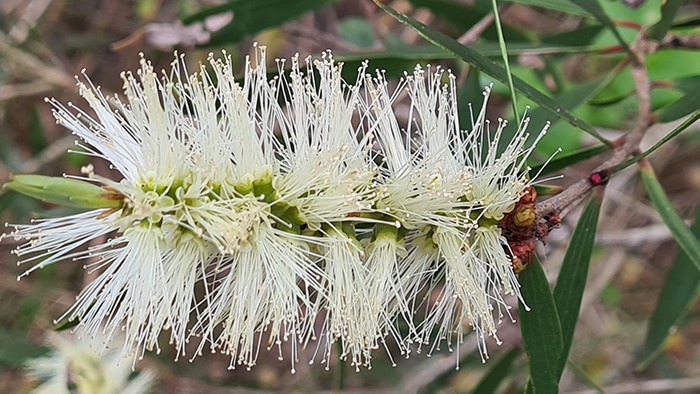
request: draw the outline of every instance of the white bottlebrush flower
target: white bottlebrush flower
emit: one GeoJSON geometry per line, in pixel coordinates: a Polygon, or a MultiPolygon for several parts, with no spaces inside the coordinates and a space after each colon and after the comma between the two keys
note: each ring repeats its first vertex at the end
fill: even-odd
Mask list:
{"type": "Polygon", "coordinates": [[[286,103],[284,113],[280,121],[282,145],[279,151],[282,174],[276,187],[281,200],[298,210],[299,219],[313,230],[319,230],[322,224],[345,221],[359,213],[371,209],[373,193],[370,186],[376,171],[372,160],[370,134],[362,135],[360,127],[353,123],[359,100],[360,80],[354,85],[347,84],[341,77],[342,65],[336,64],[328,51],[320,60],[315,61],[313,69],[309,66],[305,74],[301,72],[297,58],[292,59],[292,66],[288,79],[284,76],[280,79],[279,90],[286,103]],[[314,75],[314,69],[319,76],[317,81],[314,75]]]}
{"type": "Polygon", "coordinates": [[[361,217],[373,207],[371,183],[375,173],[369,137],[354,123],[360,85],[348,85],[341,79],[341,68],[328,53],[315,62],[308,60],[306,74],[295,57],[290,72],[268,81],[264,48],[259,47],[253,61],[248,60],[242,84],[236,81],[229,58],[217,59],[210,55],[209,65],[190,75],[181,56],[173,62],[171,71],[159,77],[145,58],[137,74],[123,73],[125,99],[105,97],[87,78],[77,86],[95,115],[50,99],[57,120],[81,138],[89,155],[108,160],[124,179],[117,182],[94,174],[89,166],[85,180],[101,185],[122,200],[120,205],[61,218],[42,220],[29,225],[16,225],[11,237],[27,242],[16,249],[21,263],[35,263],[26,273],[64,259],[82,260],[101,274],[83,291],[65,316],[79,321],[89,336],[125,330],[124,353],[141,357],[145,350],[159,350],[159,335],[167,329],[179,355],[184,355],[190,337],[202,337],[198,352],[206,347],[232,355],[231,365],[254,366],[264,336],[272,346],[291,341],[292,365],[296,359],[296,343],[306,343],[316,334],[314,325],[320,310],[334,309],[329,289],[346,279],[328,276],[324,246],[337,244],[326,232],[346,221],[372,221],[361,217]],[[205,296],[197,298],[194,284],[204,282],[205,296]]]}
{"type": "Polygon", "coordinates": [[[277,348],[282,359],[282,344],[288,344],[291,350],[290,357],[294,373],[298,354],[297,343],[305,341],[311,335],[319,306],[311,300],[321,287],[320,281],[323,275],[310,256],[306,244],[273,227],[268,223],[261,226],[251,236],[248,243],[238,251],[229,255],[222,255],[211,272],[211,281],[215,286],[192,331],[202,336],[198,352],[208,343],[212,352],[219,350],[232,358],[228,368],[235,369],[238,364],[248,369],[255,365],[258,355],[263,348],[277,348]],[[262,337],[266,332],[270,344],[262,343],[262,337]],[[307,278],[303,288],[298,282],[298,278],[307,278]]]}
{"type": "MultiPolygon", "coordinates": [[[[261,350],[272,349],[291,360],[293,372],[302,347],[315,347],[312,357],[329,365],[337,343],[338,356],[356,367],[371,366],[372,352],[395,341],[402,355],[409,356],[414,342],[438,347],[443,340],[461,342],[466,321],[479,334],[479,347],[485,355],[485,336],[496,336],[497,319],[508,313],[506,294],[520,295],[499,223],[530,184],[524,162],[534,148],[525,146],[527,120],[521,124],[514,139],[498,147],[505,121],[491,137],[484,106],[465,132],[458,123],[454,79],[448,72],[417,69],[391,93],[383,76],[366,77],[364,65],[355,84],[345,82],[329,51],[303,68],[298,58],[292,58],[290,71],[284,72],[284,61],[278,61],[279,76],[268,79],[264,48],[260,47],[246,64],[242,82],[236,82],[230,58],[211,58],[190,75],[181,56],[173,62],[171,71],[159,76],[144,58],[137,74],[123,73],[125,99],[107,98],[86,78],[78,86],[92,113],[50,99],[57,121],[77,134],[89,155],[107,160],[123,179],[115,182],[86,168],[83,180],[101,186],[112,200],[101,208],[70,216],[16,226],[11,236],[24,243],[15,250],[22,264],[35,264],[26,273],[61,260],[76,259],[99,273],[64,316],[77,320],[87,336],[114,336],[124,330],[123,354],[141,357],[146,350],[159,350],[159,337],[166,330],[180,357],[191,339],[196,338],[195,357],[205,349],[230,355],[230,368],[255,366],[261,350]],[[392,106],[402,90],[410,98],[409,123],[403,130],[392,106]],[[450,85],[441,83],[447,74],[450,85]]],[[[18,178],[16,188],[52,202],[73,201],[69,198],[52,198],[36,178],[18,178]]]]}
{"type": "Polygon", "coordinates": [[[498,223],[513,207],[531,181],[527,177],[526,160],[535,147],[525,147],[527,119],[521,124],[512,141],[505,141],[505,149],[499,150],[500,138],[506,122],[501,121],[495,134],[491,135],[485,115],[490,88],[485,89],[485,103],[467,130],[462,130],[458,121],[454,76],[448,72],[449,85],[443,84],[444,70],[426,71],[419,67],[400,82],[398,90],[404,88],[409,97],[409,125],[402,129],[395,115],[389,108],[397,93],[390,92],[382,75],[367,78],[366,111],[372,120],[370,128],[381,145],[382,168],[377,185],[377,208],[407,231],[408,256],[401,262],[396,280],[408,298],[398,305],[406,305],[408,310],[416,312],[416,300],[423,287],[427,288],[424,320],[409,323],[409,339],[431,345],[431,352],[445,340],[448,346],[462,341],[466,322],[476,331],[482,356],[486,358],[485,335],[496,337],[496,324],[510,308],[503,299],[506,294],[520,297],[517,279],[511,267],[512,263],[506,252],[507,240],[502,236],[498,223]]]}
{"type": "MultiPolygon", "coordinates": [[[[319,60],[307,63],[307,73],[302,72],[299,61],[295,56],[288,76],[280,69],[281,76],[269,84],[266,98],[261,105],[264,127],[258,132],[265,137],[264,151],[273,150],[277,158],[267,166],[271,171],[262,174],[251,171],[231,179],[243,179],[236,184],[236,192],[258,199],[250,202],[249,211],[258,210],[259,222],[250,232],[246,245],[222,257],[212,274],[216,284],[202,315],[206,320],[196,323],[194,331],[202,334],[212,350],[219,350],[232,356],[230,369],[240,364],[250,368],[255,364],[261,345],[259,336],[264,332],[269,335],[270,347],[279,347],[284,342],[290,342],[293,372],[297,354],[297,343],[306,344],[316,334],[314,324],[320,310],[326,310],[330,320],[336,318],[352,320],[363,315],[349,315],[338,302],[336,287],[351,293],[360,293],[365,281],[354,282],[349,289],[343,272],[346,266],[327,256],[326,248],[334,249],[338,243],[329,233],[338,223],[360,220],[359,216],[372,208],[370,185],[375,172],[370,155],[369,137],[362,135],[352,119],[357,107],[359,85],[349,86],[341,79],[341,68],[328,53],[319,60]],[[277,97],[284,99],[284,107],[276,106],[277,97]]],[[[336,324],[329,324],[320,336],[347,342],[348,335],[334,335],[336,324]]],[[[261,78],[267,73],[261,60],[251,71],[261,78]]],[[[219,69],[217,79],[233,78],[219,69]]],[[[350,335],[363,336],[351,328],[350,335]]],[[[361,345],[353,344],[349,348],[356,349],[361,345]]],[[[246,75],[246,81],[257,80],[246,75]]]]}
{"type": "Polygon", "coordinates": [[[100,340],[92,341],[76,336],[70,337],[51,331],[46,339],[51,348],[50,353],[46,356],[29,360],[25,367],[29,376],[41,382],[30,392],[38,394],[67,394],[71,393],[88,394],[141,394],[148,393],[154,384],[155,374],[149,370],[145,370],[132,377],[133,373],[130,362],[124,363],[122,359],[118,348],[110,347],[103,351],[92,348],[93,344],[101,347],[109,345],[100,340]]]}

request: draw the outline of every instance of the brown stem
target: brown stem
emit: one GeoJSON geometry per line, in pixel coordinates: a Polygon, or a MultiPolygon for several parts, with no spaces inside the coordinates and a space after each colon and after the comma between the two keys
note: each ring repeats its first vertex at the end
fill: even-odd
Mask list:
{"type": "Polygon", "coordinates": [[[669,34],[658,44],[658,49],[686,48],[691,49],[700,49],[700,35],[696,34],[689,35],[675,34],[669,34]]]}
{"type": "Polygon", "coordinates": [[[590,178],[582,179],[570,186],[560,194],[537,204],[536,209],[541,222],[545,222],[545,218],[555,213],[559,213],[562,217],[572,208],[578,204],[594,187],[605,184],[606,179],[600,179],[602,173],[607,178],[610,169],[623,162],[639,152],[639,144],[649,126],[652,121],[650,97],[651,85],[645,64],[645,55],[656,50],[656,43],[646,38],[645,32],[643,30],[631,46],[631,48],[636,57],[630,61],[635,85],[635,91],[638,101],[638,110],[634,126],[625,136],[623,140],[617,142],[618,146],[614,151],[612,156],[598,167],[590,178]]]}

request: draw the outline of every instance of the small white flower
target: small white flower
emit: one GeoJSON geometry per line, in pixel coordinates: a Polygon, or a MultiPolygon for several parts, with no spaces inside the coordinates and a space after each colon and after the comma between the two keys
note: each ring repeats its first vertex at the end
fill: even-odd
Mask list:
{"type": "Polygon", "coordinates": [[[322,361],[328,370],[333,348],[336,342],[340,339],[341,348],[339,356],[342,360],[350,360],[351,365],[359,371],[360,366],[370,365],[372,344],[376,342],[377,327],[371,324],[370,313],[370,303],[367,297],[368,293],[368,272],[363,263],[364,252],[359,242],[355,239],[354,234],[346,234],[342,229],[328,228],[325,233],[329,242],[324,242],[320,247],[324,262],[327,281],[325,285],[328,293],[325,305],[327,316],[323,324],[321,336],[323,340],[317,346],[325,346],[322,361]]]}
{"type": "Polygon", "coordinates": [[[69,337],[50,331],[46,340],[52,348],[51,353],[44,357],[32,359],[26,364],[27,374],[41,383],[30,392],[38,394],[67,394],[71,393],[90,394],[140,394],[149,392],[153,385],[155,377],[154,373],[148,370],[139,372],[137,376],[132,377],[133,372],[130,363],[121,363],[122,359],[117,348],[108,348],[104,351],[93,348],[92,343],[105,348],[109,343],[100,343],[102,339],[91,342],[77,336],[69,337]]]}
{"type": "MultiPolygon", "coordinates": [[[[366,248],[366,259],[365,264],[368,270],[366,299],[369,303],[367,313],[363,320],[369,331],[375,332],[370,345],[372,349],[386,346],[387,338],[395,342],[401,354],[407,357],[411,351],[409,342],[399,328],[399,322],[413,322],[413,310],[408,303],[414,297],[406,294],[407,288],[402,286],[402,271],[401,262],[406,256],[405,244],[396,226],[385,224],[377,224],[370,243],[366,248]]],[[[392,360],[392,365],[395,365],[391,352],[386,352],[392,360]]],[[[409,333],[409,337],[416,334],[409,333]]],[[[413,328],[409,323],[409,329],[413,328]]]]}

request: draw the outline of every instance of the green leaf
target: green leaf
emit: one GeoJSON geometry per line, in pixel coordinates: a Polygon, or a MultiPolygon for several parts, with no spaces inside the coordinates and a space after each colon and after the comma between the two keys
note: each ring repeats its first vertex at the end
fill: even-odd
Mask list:
{"type": "Polygon", "coordinates": [[[534,184],[533,187],[534,187],[536,191],[538,196],[553,196],[558,194],[562,192],[564,188],[562,186],[556,185],[552,185],[534,184]]]}
{"type": "Polygon", "coordinates": [[[599,385],[584,369],[573,363],[569,361],[568,365],[569,369],[577,379],[584,383],[587,386],[592,389],[601,394],[605,394],[604,390],[599,385]]]}
{"type": "Polygon", "coordinates": [[[48,353],[48,349],[44,347],[35,345],[27,340],[27,331],[17,330],[7,331],[4,327],[0,329],[0,366],[5,367],[20,368],[30,359],[43,356],[48,353]]]}
{"type": "Polygon", "coordinates": [[[235,43],[266,29],[278,26],[284,22],[310,11],[321,8],[337,0],[230,0],[223,4],[205,9],[183,19],[183,23],[188,24],[203,21],[210,16],[229,12],[233,14],[233,18],[229,24],[212,33],[207,46],[217,46],[229,43],[235,43]]]}
{"type": "Polygon", "coordinates": [[[649,29],[648,34],[649,37],[657,41],[662,40],[671,27],[674,19],[678,11],[688,0],[666,0],[661,3],[661,7],[662,19],[655,24],[649,29]]]}
{"type": "Polygon", "coordinates": [[[33,156],[44,150],[46,148],[47,144],[45,133],[42,123],[41,119],[41,115],[39,111],[35,105],[31,110],[29,132],[29,144],[31,151],[31,155],[33,156]]]}
{"type": "Polygon", "coordinates": [[[560,377],[566,365],[580,309],[581,302],[587,280],[588,270],[594,245],[596,231],[602,198],[602,194],[594,193],[584,209],[573,233],[562,264],[553,295],[560,321],[563,343],[563,348],[559,364],[558,377],[560,377]]]}
{"type": "Polygon", "coordinates": [[[582,16],[586,17],[591,15],[589,12],[567,0],[506,0],[509,2],[516,3],[548,9],[565,13],[569,14],[582,16]]]}
{"type": "MultiPolygon", "coordinates": [[[[700,291],[700,272],[693,264],[687,254],[680,250],[667,276],[656,306],[649,323],[640,363],[638,364],[637,369],[645,369],[663,349],[666,339],[671,332],[673,327],[679,325],[683,320],[700,291]]],[[[695,220],[690,229],[696,238],[700,238],[700,206],[695,211],[695,220]]]]}
{"type": "Polygon", "coordinates": [[[597,0],[571,0],[572,3],[575,4],[588,12],[611,31],[620,44],[630,57],[635,58],[634,54],[631,50],[627,43],[620,34],[612,20],[610,18],[600,5],[597,0]]]}
{"type": "Polygon", "coordinates": [[[21,168],[25,161],[20,154],[20,149],[7,137],[10,137],[7,130],[3,130],[0,133],[0,160],[4,165],[8,167],[10,171],[17,171],[21,168]]]}
{"type": "MultiPolygon", "coordinates": [[[[565,108],[572,112],[580,106],[585,104],[592,99],[602,90],[606,87],[618,72],[612,72],[608,76],[595,79],[556,96],[554,98],[559,108],[565,108]]],[[[536,127],[540,127],[552,117],[547,108],[537,107],[528,112],[528,116],[530,119],[530,124],[536,127]]],[[[549,153],[562,146],[561,142],[562,136],[556,129],[552,129],[542,139],[539,147],[550,146],[554,146],[549,153]]],[[[513,127],[504,131],[503,141],[511,141],[516,131],[513,127]]],[[[533,131],[530,136],[530,143],[532,143],[539,133],[533,131]]],[[[555,119],[551,123],[553,127],[559,119],[555,119]]],[[[578,146],[578,138],[574,146],[578,146]]],[[[569,130],[579,133],[578,130],[569,130]]],[[[562,131],[560,126],[560,132],[562,131]]]]}
{"type": "Polygon", "coordinates": [[[531,378],[528,378],[524,392],[526,394],[535,394],[535,390],[531,378]]]}
{"type": "MultiPolygon", "coordinates": [[[[80,319],[78,318],[71,320],[67,317],[65,317],[59,321],[55,321],[54,324],[53,330],[59,332],[65,331],[78,326],[80,323],[80,319]]],[[[89,308],[92,308],[93,304],[95,303],[91,304],[89,308]]]]}
{"type": "Polygon", "coordinates": [[[343,63],[342,76],[347,81],[353,81],[357,79],[359,71],[365,62],[369,61],[369,68],[365,72],[374,73],[375,70],[382,70],[383,74],[387,78],[399,78],[404,76],[406,70],[413,70],[417,64],[426,64],[431,61],[451,58],[442,51],[432,46],[424,45],[418,46],[394,48],[390,48],[381,51],[371,50],[343,53],[333,53],[333,56],[336,61],[343,63]]]}
{"type": "Polygon", "coordinates": [[[471,128],[472,124],[472,120],[475,115],[471,112],[477,111],[482,107],[484,99],[483,90],[480,79],[481,72],[476,68],[470,67],[466,76],[461,86],[459,86],[457,94],[457,100],[459,123],[463,127],[467,127],[471,128]]]}
{"type": "Polygon", "coordinates": [[[42,201],[64,206],[83,208],[118,208],[122,206],[123,197],[119,194],[85,181],[70,178],[54,177],[28,174],[12,175],[9,181],[3,187],[42,201]]]}
{"type": "Polygon", "coordinates": [[[658,181],[652,168],[647,160],[642,160],[639,164],[642,179],[648,194],[653,204],[672,234],[674,238],[693,264],[697,270],[700,270],[700,242],[687,227],[678,213],[672,205],[663,189],[658,181]]]}
{"type": "Polygon", "coordinates": [[[696,89],[688,92],[671,104],[660,109],[657,115],[657,122],[664,123],[673,121],[687,115],[700,108],[700,89],[696,89]]]}
{"type": "Polygon", "coordinates": [[[497,0],[491,0],[495,24],[498,32],[498,41],[502,59],[505,67],[511,102],[513,113],[515,117],[516,124],[520,124],[521,120],[517,102],[517,97],[513,82],[513,75],[510,66],[506,43],[503,34],[502,26],[500,20],[500,16],[498,8],[497,0]]]}
{"type": "Polygon", "coordinates": [[[696,75],[692,75],[675,79],[673,82],[673,88],[678,90],[684,93],[689,93],[693,91],[697,91],[700,87],[700,75],[694,74],[696,75]]]}
{"type": "MultiPolygon", "coordinates": [[[[700,51],[685,49],[675,49],[673,50],[661,50],[655,53],[649,54],[646,58],[646,65],[648,75],[651,81],[664,80],[672,80],[674,88],[685,92],[697,85],[697,81],[693,77],[697,78],[699,73],[698,68],[690,66],[700,64],[700,51]]],[[[630,87],[634,88],[634,82],[632,78],[630,87]]]]}
{"type": "Polygon", "coordinates": [[[584,47],[591,46],[594,41],[605,28],[602,26],[597,24],[589,26],[581,27],[574,30],[543,37],[540,39],[541,43],[552,44],[559,46],[580,47],[584,47]]]}
{"type": "Polygon", "coordinates": [[[483,393],[495,393],[500,384],[509,376],[509,373],[513,363],[521,351],[517,347],[513,347],[507,352],[494,364],[480,381],[472,392],[476,394],[483,393]]]}
{"type": "MultiPolygon", "coordinates": [[[[469,3],[450,0],[408,0],[415,8],[424,7],[430,10],[431,14],[443,19],[457,28],[465,31],[476,24],[486,16],[491,13],[491,7],[488,2],[481,0],[469,3]]],[[[505,34],[509,41],[524,41],[528,39],[520,32],[505,25],[504,30],[505,34]]],[[[478,36],[486,40],[495,41],[497,37],[496,27],[491,24],[478,36]]]]}
{"type": "Polygon", "coordinates": [[[596,145],[563,155],[558,155],[555,159],[548,163],[543,163],[533,166],[529,172],[531,178],[534,178],[538,174],[543,175],[555,172],[608,151],[610,147],[606,145],[596,145]]]}
{"type": "MultiPolygon", "coordinates": [[[[362,62],[369,59],[371,68],[373,68],[374,62],[386,60],[410,60],[415,64],[415,60],[454,59],[455,55],[449,53],[432,45],[399,45],[379,51],[368,49],[344,53],[333,53],[335,59],[343,62],[352,61],[362,62]]],[[[509,43],[507,50],[508,55],[535,54],[565,54],[574,53],[578,54],[595,51],[600,48],[589,45],[554,45],[519,43],[509,43]]],[[[497,43],[481,42],[469,46],[475,51],[487,57],[498,57],[501,53],[497,43]]]]}
{"type": "MultiPolygon", "coordinates": [[[[472,48],[463,45],[451,38],[431,29],[427,26],[383,4],[377,0],[374,0],[377,5],[398,20],[413,28],[422,37],[451,54],[480,69],[502,83],[507,84],[508,76],[504,68],[484,56],[472,48]]],[[[573,115],[570,111],[562,107],[555,101],[542,93],[516,76],[513,76],[513,82],[516,89],[531,100],[546,109],[557,118],[561,117],[573,125],[582,129],[600,141],[607,144],[607,140],[601,136],[589,125],[573,115]]]]}
{"type": "Polygon", "coordinates": [[[374,45],[376,38],[370,22],[366,19],[353,17],[344,19],[338,24],[338,30],[342,39],[354,45],[359,48],[370,48],[374,45]]]}
{"type": "Polygon", "coordinates": [[[539,261],[535,258],[531,265],[520,274],[521,295],[531,310],[527,310],[521,302],[519,315],[524,346],[529,358],[530,381],[536,393],[558,393],[559,367],[559,360],[563,350],[562,333],[556,306],[546,277],[539,261]]]}

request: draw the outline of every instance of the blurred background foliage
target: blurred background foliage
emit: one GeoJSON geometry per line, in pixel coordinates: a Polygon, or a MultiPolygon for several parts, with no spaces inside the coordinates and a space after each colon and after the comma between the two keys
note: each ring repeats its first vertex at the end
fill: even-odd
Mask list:
{"type": "MultiPolygon", "coordinates": [[[[193,363],[172,361],[175,354],[149,355],[143,363],[159,371],[162,392],[311,392],[343,389],[348,392],[518,392],[523,391],[583,393],[700,392],[700,310],[697,304],[700,262],[699,243],[700,135],[694,123],[700,104],[700,1],[614,0],[583,1],[387,0],[377,2],[348,0],[127,0],[3,0],[0,4],[0,183],[5,183],[10,173],[76,174],[87,159],[65,150],[74,148],[74,137],[56,125],[42,97],[53,96],[64,102],[79,101],[73,77],[84,69],[105,92],[121,91],[120,71],[136,69],[141,51],[159,67],[167,68],[175,50],[186,54],[192,70],[210,51],[230,53],[240,73],[254,42],[268,46],[268,59],[315,55],[332,48],[335,59],[344,62],[345,79],[354,81],[362,61],[396,79],[419,64],[449,68],[457,77],[461,122],[468,128],[468,104],[481,105],[483,85],[495,83],[489,117],[515,120],[527,106],[533,135],[549,120],[552,129],[538,146],[533,168],[555,155],[546,172],[564,177],[541,178],[540,183],[565,187],[585,178],[611,154],[612,142],[634,129],[640,114],[632,51],[641,36],[652,48],[644,49],[643,70],[649,81],[649,124],[640,146],[642,152],[663,137],[675,137],[661,145],[647,161],[617,172],[607,187],[570,212],[538,250],[540,262],[520,275],[531,312],[513,313],[519,324],[503,323],[498,331],[503,344],[489,343],[490,359],[483,365],[469,337],[456,354],[444,351],[429,358],[415,354],[395,367],[379,352],[371,370],[356,374],[335,359],[327,372],[323,366],[299,367],[290,375],[287,361],[279,362],[275,353],[263,354],[253,371],[227,371],[228,359],[219,355],[205,355],[193,363]],[[504,58],[508,63],[516,93],[510,91],[504,58]],[[493,20],[495,4],[502,29],[493,20]]],[[[4,240],[0,257],[0,386],[4,392],[27,392],[35,384],[24,377],[21,367],[27,359],[46,353],[41,339],[94,274],[71,262],[48,267],[19,282],[11,244],[4,240]]],[[[56,208],[6,191],[0,195],[2,222],[22,223],[34,218],[64,214],[68,208],[56,208]]],[[[95,163],[97,173],[108,174],[105,163],[95,163]]]]}

